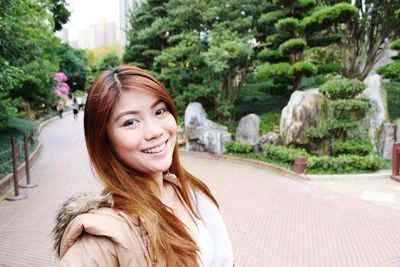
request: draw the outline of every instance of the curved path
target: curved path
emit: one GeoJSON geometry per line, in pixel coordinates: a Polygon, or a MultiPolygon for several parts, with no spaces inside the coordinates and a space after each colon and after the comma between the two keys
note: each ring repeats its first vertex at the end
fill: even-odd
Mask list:
{"type": "MultiPolygon", "coordinates": [[[[267,170],[198,153],[182,153],[181,157],[185,166],[208,184],[220,202],[221,210],[233,243],[237,266],[317,266],[400,266],[400,212],[395,210],[326,190],[289,177],[272,170],[267,170]]],[[[32,179],[39,187],[21,190],[29,198],[16,202],[3,201],[0,205],[0,266],[55,266],[57,261],[51,248],[51,231],[57,209],[68,196],[81,192],[99,191],[100,185],[91,173],[84,145],[82,123],[82,116],[75,122],[70,115],[61,120],[57,120],[44,128],[41,134],[42,148],[38,159],[32,169],[32,179]]]]}

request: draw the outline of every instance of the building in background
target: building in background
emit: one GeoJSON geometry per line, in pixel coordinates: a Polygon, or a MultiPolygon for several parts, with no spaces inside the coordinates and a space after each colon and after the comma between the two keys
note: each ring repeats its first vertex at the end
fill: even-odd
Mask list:
{"type": "Polygon", "coordinates": [[[119,13],[120,25],[119,33],[120,39],[120,43],[123,48],[127,43],[127,35],[125,34],[129,31],[130,23],[129,25],[129,20],[130,12],[133,10],[145,0],[120,0],[119,3],[120,15],[119,13]]]}
{"type": "Polygon", "coordinates": [[[61,38],[61,41],[65,43],[69,43],[70,39],[69,38],[69,32],[68,28],[62,28],[61,30],[56,32],[55,34],[60,40],[61,38]]]}
{"type": "MultiPolygon", "coordinates": [[[[118,43],[117,36],[117,27],[115,22],[110,22],[106,20],[107,19],[103,17],[98,20],[96,24],[89,25],[89,28],[79,31],[77,35],[77,42],[75,47],[85,49],[94,49],[100,47],[104,45],[113,45],[122,46],[118,43]]],[[[70,43],[71,47],[73,45],[70,43]]]]}

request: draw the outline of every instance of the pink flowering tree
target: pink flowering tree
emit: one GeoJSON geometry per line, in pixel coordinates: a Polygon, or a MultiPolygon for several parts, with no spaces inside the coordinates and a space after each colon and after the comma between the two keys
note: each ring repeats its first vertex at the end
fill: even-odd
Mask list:
{"type": "Polygon", "coordinates": [[[68,93],[70,89],[67,83],[65,82],[69,79],[68,78],[63,72],[59,72],[54,75],[54,79],[57,83],[54,87],[54,93],[61,98],[65,100],[69,99],[68,98],[68,93]]]}

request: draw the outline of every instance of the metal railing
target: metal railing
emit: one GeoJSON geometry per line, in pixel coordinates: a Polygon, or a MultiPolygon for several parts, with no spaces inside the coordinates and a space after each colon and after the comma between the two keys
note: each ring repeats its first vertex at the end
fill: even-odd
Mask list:
{"type": "Polygon", "coordinates": [[[12,171],[14,190],[14,194],[5,198],[7,200],[13,201],[27,198],[27,195],[21,194],[19,188],[30,188],[38,186],[31,182],[30,171],[30,149],[34,142],[35,138],[37,135],[37,130],[32,130],[29,134],[25,134],[22,140],[17,140],[16,136],[11,138],[11,143],[10,148],[7,148],[0,152],[0,160],[1,158],[0,170],[2,170],[2,173],[8,173],[12,171]],[[26,184],[20,184],[18,166],[22,162],[26,163],[25,164],[26,184]]]}
{"type": "Polygon", "coordinates": [[[392,173],[391,177],[392,179],[400,182],[400,173],[399,175],[400,169],[400,143],[398,142],[393,144],[392,153],[392,173]]]}

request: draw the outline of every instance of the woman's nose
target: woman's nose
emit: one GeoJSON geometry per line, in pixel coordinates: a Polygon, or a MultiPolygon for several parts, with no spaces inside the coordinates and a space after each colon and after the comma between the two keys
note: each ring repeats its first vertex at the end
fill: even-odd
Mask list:
{"type": "Polygon", "coordinates": [[[154,119],[149,119],[145,121],[144,126],[144,137],[147,141],[148,140],[154,139],[160,137],[163,133],[164,131],[162,127],[161,126],[160,122],[154,119]]]}

